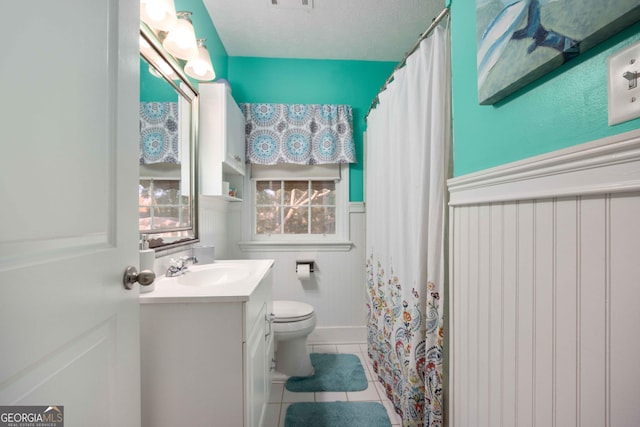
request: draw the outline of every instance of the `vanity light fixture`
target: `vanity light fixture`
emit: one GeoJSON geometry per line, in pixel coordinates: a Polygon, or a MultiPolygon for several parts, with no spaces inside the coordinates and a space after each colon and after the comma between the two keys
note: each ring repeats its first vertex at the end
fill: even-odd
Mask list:
{"type": "Polygon", "coordinates": [[[173,29],[177,22],[177,17],[174,2],[173,0],[140,0],[140,16],[141,20],[151,27],[163,31],[169,31],[173,29]]]}
{"type": "Polygon", "coordinates": [[[199,81],[209,81],[214,79],[216,75],[215,74],[208,50],[205,44],[206,39],[197,39],[198,54],[190,58],[185,65],[184,70],[187,75],[199,81]]]}
{"type": "Polygon", "coordinates": [[[186,60],[190,59],[198,54],[198,48],[193,25],[190,19],[191,12],[185,11],[180,11],[176,13],[178,18],[175,26],[167,35],[162,44],[167,51],[175,57],[186,60]]]}

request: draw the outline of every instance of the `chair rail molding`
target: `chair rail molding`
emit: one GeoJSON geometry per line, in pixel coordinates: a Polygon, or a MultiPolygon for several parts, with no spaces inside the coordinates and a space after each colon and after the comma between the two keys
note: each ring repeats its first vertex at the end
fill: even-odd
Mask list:
{"type": "Polygon", "coordinates": [[[639,129],[535,157],[455,178],[449,180],[450,206],[455,206],[484,203],[582,195],[626,192],[640,189],[640,129],[639,129]]]}

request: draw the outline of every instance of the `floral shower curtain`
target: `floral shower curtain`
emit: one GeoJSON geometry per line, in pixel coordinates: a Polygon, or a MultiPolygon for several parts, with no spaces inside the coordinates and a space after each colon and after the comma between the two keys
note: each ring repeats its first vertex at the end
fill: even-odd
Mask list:
{"type": "Polygon", "coordinates": [[[430,37],[422,41],[418,50],[407,59],[406,66],[395,72],[394,80],[379,96],[379,106],[369,114],[367,134],[367,174],[366,181],[368,348],[370,356],[389,397],[402,417],[404,426],[441,426],[443,421],[442,390],[443,310],[445,218],[445,187],[448,174],[450,134],[450,92],[449,29],[438,26],[430,37]]]}

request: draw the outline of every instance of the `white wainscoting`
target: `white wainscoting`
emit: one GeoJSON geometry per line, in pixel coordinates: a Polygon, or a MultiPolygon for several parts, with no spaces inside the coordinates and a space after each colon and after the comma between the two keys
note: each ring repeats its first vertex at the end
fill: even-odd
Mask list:
{"type": "Polygon", "coordinates": [[[624,427],[640,426],[640,217],[640,130],[620,135],[450,180],[450,365],[449,426],[531,427],[600,426],[624,427]]]}
{"type": "Polygon", "coordinates": [[[200,244],[205,245],[211,245],[215,246],[215,253],[216,259],[227,259],[232,258],[232,251],[229,239],[235,237],[232,231],[234,229],[228,225],[229,212],[235,209],[241,203],[233,202],[229,202],[219,197],[207,196],[200,196],[199,201],[199,234],[200,244]]]}
{"type": "MultiPolygon", "coordinates": [[[[309,336],[309,342],[314,344],[331,343],[366,343],[365,247],[365,211],[363,203],[349,203],[349,245],[324,246],[315,248],[289,249],[279,248],[262,250],[256,247],[243,251],[238,243],[242,240],[243,222],[247,217],[243,215],[241,203],[230,203],[225,201],[200,197],[200,244],[215,245],[216,259],[274,259],[274,298],[302,301],[313,305],[317,316],[317,325],[315,331],[309,336]],[[297,277],[295,270],[295,260],[308,259],[316,261],[316,270],[308,281],[301,282],[297,277]]],[[[166,269],[167,262],[160,260],[155,263],[166,269]]]]}
{"type": "MultiPolygon", "coordinates": [[[[253,248],[244,252],[238,243],[242,235],[242,204],[213,197],[200,197],[199,202],[199,219],[200,245],[214,245],[216,259],[274,259],[274,299],[303,301],[313,305],[317,316],[317,327],[309,337],[310,344],[366,343],[365,244],[365,212],[364,203],[358,202],[349,203],[349,244],[330,245],[316,248],[264,250],[253,248]],[[295,271],[295,260],[315,260],[316,270],[308,281],[299,281],[295,271]]],[[[172,258],[192,254],[187,247],[162,252],[157,256],[154,269],[157,275],[164,275],[172,258]]]]}
{"type": "Polygon", "coordinates": [[[267,258],[275,260],[273,272],[274,282],[273,299],[303,301],[313,306],[317,316],[317,327],[308,338],[311,344],[336,343],[366,343],[365,246],[365,212],[363,203],[349,203],[349,240],[352,244],[350,250],[319,248],[315,250],[306,248],[299,250],[270,250],[260,251],[254,248],[241,254],[243,258],[267,258]],[[295,263],[297,259],[315,261],[316,270],[308,281],[299,281],[295,271],[295,263]]]}

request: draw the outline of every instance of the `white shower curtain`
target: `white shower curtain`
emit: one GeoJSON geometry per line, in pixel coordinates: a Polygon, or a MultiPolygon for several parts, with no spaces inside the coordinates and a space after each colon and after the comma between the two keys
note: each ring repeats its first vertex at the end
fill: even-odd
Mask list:
{"type": "Polygon", "coordinates": [[[441,426],[443,419],[442,396],[443,294],[444,279],[445,205],[446,180],[448,175],[450,133],[450,86],[449,29],[438,26],[434,31],[407,60],[406,65],[395,73],[393,82],[379,96],[379,105],[369,114],[367,130],[366,178],[368,349],[379,377],[385,385],[387,394],[402,417],[404,426],[441,426]]]}

